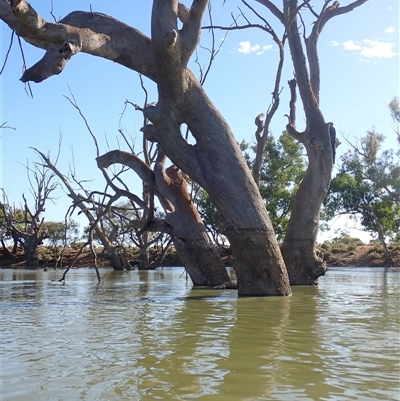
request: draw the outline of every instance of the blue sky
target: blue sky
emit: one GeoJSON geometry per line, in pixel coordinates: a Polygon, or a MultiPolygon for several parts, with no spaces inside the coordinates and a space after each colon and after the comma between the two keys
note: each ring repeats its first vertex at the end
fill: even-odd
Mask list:
{"type": "MultiPolygon", "coordinates": [[[[89,180],[88,186],[92,189],[102,189],[105,183],[95,164],[95,148],[81,118],[63,95],[69,96],[69,87],[98,139],[101,153],[124,145],[118,132],[121,127],[136,143],[139,152],[141,141],[140,130],[143,116],[129,108],[121,119],[125,99],[142,105],[144,97],[136,73],[109,61],[83,54],[75,55],[62,73],[39,84],[32,84],[33,99],[27,95],[24,84],[19,81],[22,71],[22,58],[16,39],[1,78],[1,120],[16,130],[0,130],[1,139],[0,186],[4,188],[10,200],[19,203],[23,192],[29,194],[29,184],[23,164],[36,157],[30,146],[56,157],[60,132],[63,138],[58,166],[65,174],[73,163],[79,180],[89,180]]],[[[387,105],[394,96],[399,96],[399,0],[371,0],[349,14],[328,21],[319,40],[319,49],[321,69],[321,108],[327,121],[334,121],[339,137],[360,138],[373,126],[387,137],[386,148],[396,148],[395,136],[387,105]]],[[[224,33],[216,31],[216,41],[223,44],[205,85],[206,91],[229,123],[238,141],[252,141],[255,129],[254,117],[268,108],[278,59],[277,49],[268,34],[260,30],[231,31],[222,43],[224,33]]],[[[106,13],[150,35],[151,2],[120,0],[113,2],[106,0],[91,1],[75,0],[67,1],[53,0],[53,12],[56,17],[62,17],[72,10],[90,10],[106,13]]],[[[287,80],[292,78],[293,67],[287,54],[282,82],[282,102],[271,127],[273,135],[277,137],[285,128],[288,99],[287,80]]],[[[213,0],[213,18],[215,24],[227,25],[231,23],[231,12],[238,16],[238,7],[246,9],[238,0],[230,0],[222,7],[222,0],[213,0]]],[[[55,204],[47,204],[45,219],[61,221],[70,201],[60,189],[55,204]]],[[[43,52],[22,42],[26,64],[31,66],[42,57],[43,52]]],[[[2,65],[9,46],[11,31],[1,22],[1,43],[2,65]]],[[[50,21],[51,1],[32,1],[31,5],[46,19],[50,21]]],[[[280,26],[264,7],[253,1],[248,1],[267,19],[280,35],[282,31],[280,26]]],[[[140,182],[132,176],[128,184],[133,192],[141,193],[140,182]]],[[[157,99],[154,83],[146,82],[151,102],[157,99]]],[[[206,31],[202,34],[202,43],[205,47],[211,42],[206,31]]],[[[206,52],[199,50],[199,59],[203,64],[207,63],[206,52]]],[[[339,155],[347,150],[344,142],[338,149],[339,155]]],[[[246,15],[254,22],[259,22],[247,10],[246,15]]],[[[301,115],[298,119],[298,129],[303,129],[301,115]]],[[[197,74],[198,66],[192,61],[191,67],[197,74]]],[[[210,24],[205,16],[204,25],[210,24]]]]}

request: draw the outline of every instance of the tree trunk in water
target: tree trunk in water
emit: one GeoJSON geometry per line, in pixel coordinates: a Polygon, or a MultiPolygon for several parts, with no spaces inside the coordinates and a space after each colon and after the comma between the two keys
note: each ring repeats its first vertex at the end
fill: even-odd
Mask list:
{"type": "Polygon", "coordinates": [[[316,254],[316,242],[319,225],[319,218],[321,205],[329,188],[332,168],[332,151],[329,136],[329,127],[325,124],[320,124],[319,129],[310,130],[310,134],[305,131],[303,141],[307,151],[309,163],[305,176],[300,185],[293,202],[291,214],[285,237],[281,249],[289,276],[291,285],[309,285],[318,283],[317,278],[325,274],[328,265],[316,254]]]}
{"type": "Polygon", "coordinates": [[[141,245],[139,246],[139,250],[138,269],[141,270],[145,270],[149,269],[149,261],[148,244],[147,246],[149,234],[148,236],[148,230],[141,235],[142,241],[141,245]]]}
{"type": "Polygon", "coordinates": [[[174,165],[164,170],[163,165],[166,159],[161,155],[155,166],[155,178],[157,187],[160,192],[173,206],[174,210],[166,213],[165,221],[173,227],[173,242],[177,252],[187,272],[192,280],[194,286],[218,286],[231,281],[215,245],[211,243],[202,220],[187,191],[187,185],[186,181],[180,173],[178,168],[174,165]]]}
{"type": "Polygon", "coordinates": [[[27,240],[27,242],[24,247],[26,260],[26,266],[29,268],[35,268],[39,266],[37,255],[37,242],[34,240],[27,240]]]}
{"type": "Polygon", "coordinates": [[[209,241],[207,237],[203,237],[202,239],[193,239],[193,235],[191,235],[192,239],[186,240],[178,238],[173,241],[176,250],[184,266],[192,281],[194,286],[217,286],[226,283],[230,283],[231,281],[223,263],[214,246],[209,241]]]}
{"type": "Polygon", "coordinates": [[[264,295],[290,295],[291,291],[286,270],[273,229],[258,189],[242,155],[238,144],[226,122],[206,95],[203,89],[186,65],[198,42],[202,16],[208,1],[202,0],[193,3],[190,14],[182,29],[177,29],[178,1],[154,0],[152,15],[152,40],[159,98],[157,106],[145,108],[145,115],[152,123],[145,132],[149,139],[159,143],[166,154],[174,163],[199,184],[210,194],[221,214],[226,228],[226,233],[231,245],[238,282],[238,294],[251,296],[264,295]],[[180,131],[182,123],[186,123],[196,142],[194,145],[187,143],[180,131]]]}
{"type": "Polygon", "coordinates": [[[144,247],[140,247],[139,256],[138,260],[137,265],[138,270],[150,270],[148,253],[147,250],[148,249],[144,247]]]}
{"type": "Polygon", "coordinates": [[[124,270],[125,268],[129,268],[127,263],[124,259],[122,255],[120,255],[117,248],[113,246],[111,247],[105,246],[107,252],[110,257],[111,266],[112,266],[114,270],[124,270]]]}
{"type": "Polygon", "coordinates": [[[194,206],[187,191],[187,183],[177,167],[173,165],[165,170],[164,166],[166,158],[162,150],[158,147],[158,154],[156,163],[154,167],[154,171],[134,154],[117,150],[111,151],[97,158],[98,167],[105,169],[114,164],[122,164],[134,170],[144,182],[154,181],[153,186],[166,215],[165,220],[161,221],[152,220],[150,228],[168,233],[173,240],[177,252],[195,286],[218,286],[230,280],[224,265],[216,248],[209,239],[206,230],[197,210],[194,206]]]}
{"type": "MultiPolygon", "coordinates": [[[[231,244],[234,261],[234,266],[241,266],[235,269],[238,282],[239,295],[246,296],[281,295],[289,295],[286,283],[288,278],[286,269],[276,268],[274,253],[279,252],[279,248],[275,241],[270,241],[269,233],[267,229],[258,230],[252,229],[242,229],[233,231],[229,233],[229,240],[231,244]],[[251,260],[251,269],[247,270],[244,268],[251,260]]],[[[271,232],[274,232],[271,226],[271,232]]]]}
{"type": "Polygon", "coordinates": [[[384,252],[385,262],[385,266],[388,267],[394,266],[394,261],[389,250],[387,246],[383,235],[381,230],[379,230],[378,233],[378,238],[381,243],[384,252]]]}

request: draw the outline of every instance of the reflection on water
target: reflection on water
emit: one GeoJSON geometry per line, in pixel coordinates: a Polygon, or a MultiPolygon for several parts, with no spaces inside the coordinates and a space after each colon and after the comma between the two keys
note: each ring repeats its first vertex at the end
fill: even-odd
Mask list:
{"type": "Polygon", "coordinates": [[[295,287],[290,298],[237,298],[235,291],[193,290],[182,275],[182,268],[166,268],[160,271],[102,272],[102,282],[98,284],[93,271],[84,269],[70,271],[65,285],[53,280],[60,278],[60,273],[28,270],[1,270],[2,358],[2,401],[67,400],[205,400],[209,401],[292,400],[399,400],[400,271],[395,269],[333,269],[323,278],[319,287],[295,287]]]}

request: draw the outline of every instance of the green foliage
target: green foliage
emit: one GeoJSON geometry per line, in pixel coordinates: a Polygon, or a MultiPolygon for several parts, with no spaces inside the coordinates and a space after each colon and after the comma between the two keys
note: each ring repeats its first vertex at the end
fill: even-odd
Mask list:
{"type": "Polygon", "coordinates": [[[331,239],[331,243],[337,244],[356,245],[362,244],[362,241],[358,238],[351,237],[350,234],[344,231],[339,231],[339,232],[336,236],[331,239]]]}
{"type": "Polygon", "coordinates": [[[215,243],[219,244],[224,242],[224,238],[223,233],[225,229],[221,215],[216,207],[214,202],[209,195],[204,189],[200,188],[194,201],[195,204],[206,228],[215,243]]]}
{"type": "Polygon", "coordinates": [[[75,250],[77,250],[81,249],[81,248],[85,243],[86,245],[86,242],[80,241],[73,241],[72,243],[71,241],[70,247],[75,250]]]}
{"type": "Polygon", "coordinates": [[[328,220],[339,214],[343,214],[359,216],[362,224],[366,231],[381,237],[393,237],[400,229],[400,163],[395,157],[392,150],[381,151],[384,136],[372,130],[362,139],[359,146],[355,146],[341,157],[341,168],[336,177],[332,180],[329,192],[324,202],[324,217],[328,220]]]}
{"type": "Polygon", "coordinates": [[[395,132],[396,132],[399,144],[400,144],[400,103],[398,98],[394,97],[388,106],[394,123],[395,125],[395,132]]]}
{"type": "Polygon", "coordinates": [[[72,220],[66,224],[63,222],[58,222],[50,221],[42,223],[41,230],[42,234],[47,240],[50,244],[51,248],[55,250],[60,246],[67,245],[65,246],[70,246],[72,242],[79,240],[79,224],[72,220]]]}
{"type": "Polygon", "coordinates": [[[8,240],[12,238],[12,232],[11,225],[15,226],[19,231],[24,231],[25,227],[25,219],[24,214],[22,210],[13,206],[0,202],[0,240],[8,240]]]}
{"type": "MultiPolygon", "coordinates": [[[[263,155],[260,178],[260,192],[268,211],[277,236],[279,240],[283,239],[290,217],[290,211],[294,196],[300,183],[305,171],[305,164],[301,150],[301,145],[297,142],[288,134],[284,132],[277,141],[271,136],[267,139],[263,155]]],[[[194,201],[207,228],[216,242],[223,232],[224,227],[222,219],[214,203],[208,194],[204,190],[200,189],[194,201]]],[[[256,152],[256,146],[251,146],[244,141],[239,145],[251,170],[253,166],[253,156],[256,152]]]]}
{"type": "Polygon", "coordinates": [[[287,133],[283,133],[276,142],[273,137],[269,137],[266,143],[260,178],[260,191],[261,195],[264,200],[278,238],[279,240],[283,239],[289,222],[291,208],[294,198],[296,192],[305,172],[305,164],[301,150],[301,145],[296,141],[287,133]]]}
{"type": "MultiPolygon", "coordinates": [[[[283,239],[289,222],[291,207],[298,187],[305,173],[305,162],[302,153],[302,146],[287,133],[283,132],[276,142],[273,136],[269,136],[266,142],[261,169],[260,180],[260,192],[268,211],[277,236],[279,240],[283,239]]],[[[242,145],[242,149],[245,149],[245,157],[248,161],[251,159],[248,151],[249,148],[242,145]]],[[[252,146],[252,151],[256,153],[256,148],[252,146]]],[[[249,166],[252,167],[252,162],[249,166]]]]}

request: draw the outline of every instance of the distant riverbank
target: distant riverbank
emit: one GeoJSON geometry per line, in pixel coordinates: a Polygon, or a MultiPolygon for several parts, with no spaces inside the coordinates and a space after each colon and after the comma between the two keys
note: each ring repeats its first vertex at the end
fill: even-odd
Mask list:
{"type": "MultiPolygon", "coordinates": [[[[378,244],[362,244],[325,243],[318,246],[318,251],[326,262],[328,266],[337,267],[379,267],[385,265],[382,247],[378,244]]],[[[10,268],[25,267],[25,260],[21,249],[19,249],[16,255],[6,255],[3,250],[0,250],[0,268],[10,268]]],[[[47,267],[51,268],[55,266],[56,260],[47,247],[40,247],[38,253],[39,261],[39,267],[45,268],[47,267]]],[[[79,257],[74,264],[75,267],[84,267],[93,266],[94,262],[93,256],[89,250],[85,250],[79,257]]],[[[163,263],[164,266],[181,266],[182,264],[176,253],[172,250],[167,255],[163,263]]],[[[389,247],[395,266],[400,266],[400,243],[392,243],[389,247]]],[[[106,253],[102,253],[102,249],[97,248],[97,263],[99,267],[105,267],[109,266],[109,259],[106,253]]],[[[67,249],[63,258],[63,267],[70,266],[77,252],[76,250],[71,249],[67,249]]],[[[230,253],[229,249],[221,249],[221,256],[227,266],[233,266],[233,259],[230,253]]],[[[137,257],[137,251],[133,250],[125,255],[134,267],[137,257]]]]}

